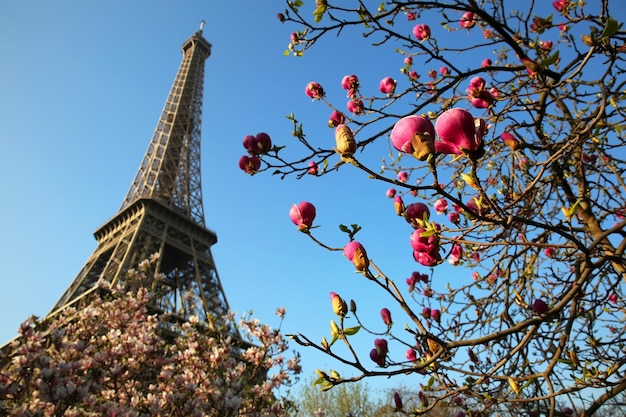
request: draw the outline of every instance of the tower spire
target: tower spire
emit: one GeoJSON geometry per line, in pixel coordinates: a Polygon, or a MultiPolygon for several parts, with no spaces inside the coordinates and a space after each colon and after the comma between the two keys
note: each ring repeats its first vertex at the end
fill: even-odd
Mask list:
{"type": "MultiPolygon", "coordinates": [[[[217,242],[217,235],[205,227],[200,178],[200,150],[204,65],[211,52],[211,45],[201,36],[201,29],[182,44],[183,59],[144,157],[119,210],[115,216],[94,232],[98,245],[75,279],[53,308],[53,312],[78,303],[102,281],[115,285],[124,283],[130,270],[156,252],[160,255],[156,263],[156,271],[160,279],[145,283],[155,295],[154,308],[176,320],[187,320],[192,314],[213,329],[224,329],[224,317],[228,312],[228,305],[211,252],[211,246],[217,242]]],[[[235,334],[237,329],[227,329],[235,334]]]]}

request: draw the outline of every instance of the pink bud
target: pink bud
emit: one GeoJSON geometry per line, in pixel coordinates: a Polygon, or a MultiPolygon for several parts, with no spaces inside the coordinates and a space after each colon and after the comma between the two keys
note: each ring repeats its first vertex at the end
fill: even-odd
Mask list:
{"type": "Polygon", "coordinates": [[[406,351],[405,355],[406,359],[412,362],[417,360],[417,353],[415,349],[411,348],[410,348],[406,351]]]}
{"type": "Polygon", "coordinates": [[[403,60],[405,66],[411,66],[413,64],[413,60],[412,56],[409,56],[405,58],[404,61],[403,60]]]}
{"type": "Polygon", "coordinates": [[[460,217],[458,213],[456,212],[452,212],[448,214],[448,217],[449,221],[455,224],[459,223],[460,221],[460,217]]]}
{"type": "Polygon", "coordinates": [[[435,130],[430,120],[423,116],[412,115],[402,118],[395,124],[391,134],[392,145],[398,150],[405,153],[410,153],[420,160],[426,160],[428,156],[435,152],[434,146],[435,130]]]}
{"type": "Polygon", "coordinates": [[[446,199],[445,198],[441,198],[436,201],[433,205],[433,207],[437,213],[438,214],[445,214],[447,211],[448,207],[448,203],[446,199]]]}
{"type": "Polygon", "coordinates": [[[386,308],[382,308],[384,309],[381,309],[380,314],[383,321],[387,326],[391,326],[393,324],[390,310],[386,308]]]}
{"type": "Polygon", "coordinates": [[[384,366],[386,357],[388,352],[388,347],[386,339],[375,339],[374,344],[375,348],[371,350],[370,354],[370,358],[380,366],[384,366]]]}
{"type": "Polygon", "coordinates": [[[397,176],[398,180],[403,183],[406,183],[408,179],[408,175],[407,172],[403,171],[402,171],[397,174],[397,176]]]}
{"type": "Polygon", "coordinates": [[[424,307],[422,311],[422,315],[427,319],[431,317],[431,309],[428,307],[424,307]]]}
{"type": "Polygon", "coordinates": [[[297,33],[293,32],[290,36],[291,43],[296,44],[300,41],[299,37],[297,33]]]}
{"type": "Polygon", "coordinates": [[[330,292],[331,306],[332,304],[333,311],[335,314],[341,317],[345,317],[347,313],[348,309],[347,303],[337,294],[333,292],[330,292]]]}
{"type": "Polygon", "coordinates": [[[314,219],[316,215],[316,211],[315,206],[308,202],[302,202],[297,205],[295,203],[291,208],[289,212],[289,216],[293,223],[297,225],[299,230],[308,230],[312,225],[314,219]]]}
{"type": "Polygon", "coordinates": [[[458,265],[463,255],[463,250],[461,246],[457,244],[453,245],[448,261],[449,260],[450,265],[458,265]]]}
{"type": "Polygon", "coordinates": [[[347,106],[348,111],[349,111],[357,115],[363,112],[364,106],[363,101],[359,99],[355,99],[348,101],[347,106]]]}
{"type": "Polygon", "coordinates": [[[416,81],[419,77],[419,76],[416,71],[410,71],[408,74],[409,79],[412,81],[416,81]]]}
{"type": "Polygon", "coordinates": [[[434,320],[439,323],[441,318],[441,314],[440,310],[436,309],[432,309],[430,313],[430,317],[434,320]]]}
{"type": "Polygon", "coordinates": [[[277,18],[281,23],[285,21],[285,16],[281,13],[277,13],[277,18]]]}
{"type": "Polygon", "coordinates": [[[308,164],[308,174],[313,175],[317,175],[318,173],[318,164],[314,161],[310,161],[308,164]]]}
{"type": "Polygon", "coordinates": [[[511,133],[507,132],[503,132],[500,136],[501,139],[504,143],[507,146],[512,150],[514,151],[518,149],[520,145],[520,143],[511,133]]]}
{"type": "Polygon", "coordinates": [[[416,229],[420,227],[421,222],[429,219],[430,213],[428,208],[424,203],[416,202],[418,203],[413,203],[406,207],[405,212],[405,217],[406,221],[410,223],[412,227],[416,229]]]}
{"type": "Polygon", "coordinates": [[[271,138],[267,133],[261,132],[255,136],[249,135],[245,136],[243,140],[243,145],[246,150],[251,154],[257,155],[258,154],[265,154],[271,149],[272,145],[271,138]]]}
{"type": "Polygon", "coordinates": [[[305,90],[305,94],[310,97],[314,99],[318,99],[324,97],[324,90],[322,86],[318,83],[316,82],[309,82],[306,86],[305,90]]]}
{"type": "Polygon", "coordinates": [[[397,215],[402,216],[404,215],[405,211],[405,206],[402,199],[400,195],[396,195],[394,198],[394,207],[397,215]]]}
{"type": "Polygon", "coordinates": [[[556,251],[555,250],[553,247],[546,247],[544,250],[544,254],[548,257],[552,258],[555,254],[556,251]]]}
{"type": "Polygon", "coordinates": [[[470,84],[466,91],[468,94],[468,98],[473,106],[477,108],[488,108],[493,101],[494,97],[487,89],[486,81],[481,77],[474,77],[470,82],[470,84]]]}
{"type": "Polygon", "coordinates": [[[538,314],[541,315],[545,314],[549,309],[548,305],[542,300],[540,299],[536,299],[533,304],[532,307],[533,311],[538,314]]]}
{"type": "Polygon", "coordinates": [[[342,113],[338,111],[333,111],[329,117],[328,126],[332,128],[332,127],[336,127],[341,124],[345,124],[345,115],[342,113]]]}
{"type": "Polygon", "coordinates": [[[492,63],[491,59],[487,58],[483,60],[481,64],[481,67],[486,68],[484,67],[489,67],[493,64],[492,63]]]}
{"type": "Polygon", "coordinates": [[[390,198],[394,198],[396,194],[396,190],[393,188],[389,188],[386,193],[386,196],[390,198]]]}
{"type": "Polygon", "coordinates": [[[239,166],[245,173],[253,175],[259,170],[261,162],[257,156],[251,156],[243,155],[239,160],[239,166]]]}
{"type": "Polygon", "coordinates": [[[389,95],[394,93],[396,86],[396,81],[390,77],[385,77],[380,81],[379,88],[380,91],[385,94],[389,94],[389,95]]]}
{"type": "Polygon", "coordinates": [[[464,13],[460,20],[460,27],[469,29],[473,27],[476,23],[475,16],[473,12],[467,12],[464,13]]]}
{"type": "Polygon", "coordinates": [[[350,241],[344,248],[344,254],[353,264],[358,271],[365,271],[369,266],[369,260],[367,256],[366,252],[364,248],[359,242],[355,241],[350,241]]]}
{"type": "Polygon", "coordinates": [[[417,24],[413,29],[413,34],[417,40],[422,41],[427,40],[430,38],[431,32],[430,28],[428,25],[424,24],[417,24]]]}
{"type": "Polygon", "coordinates": [[[452,154],[461,155],[465,153],[469,155],[478,150],[482,144],[482,138],[477,138],[476,126],[473,116],[466,110],[459,108],[454,108],[446,111],[438,118],[436,123],[435,128],[440,140],[435,141],[435,148],[437,152],[441,152],[447,154],[452,154]]]}
{"type": "Polygon", "coordinates": [[[343,77],[341,84],[343,89],[347,90],[356,89],[359,87],[359,80],[357,76],[353,74],[349,75],[347,75],[343,77]]]}
{"type": "Polygon", "coordinates": [[[450,69],[448,67],[444,66],[442,66],[439,71],[440,74],[444,76],[449,74],[450,73],[450,69]]]}
{"type": "Polygon", "coordinates": [[[618,297],[616,293],[613,293],[608,296],[608,301],[614,304],[617,304],[618,300],[618,297]]]}
{"type": "Polygon", "coordinates": [[[428,71],[428,76],[433,79],[436,79],[437,77],[437,71],[433,69],[432,69],[428,71]]]}

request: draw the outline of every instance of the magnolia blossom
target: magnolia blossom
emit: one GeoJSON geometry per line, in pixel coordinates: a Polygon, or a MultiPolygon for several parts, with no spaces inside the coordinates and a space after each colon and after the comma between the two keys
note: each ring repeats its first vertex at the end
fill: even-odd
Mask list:
{"type": "Polygon", "coordinates": [[[314,161],[309,161],[308,166],[309,167],[307,171],[308,174],[313,175],[317,175],[318,173],[318,164],[314,161]]]}
{"type": "Polygon", "coordinates": [[[566,11],[569,6],[569,0],[557,0],[552,2],[553,7],[558,11],[561,12],[566,11]]]}
{"type": "Polygon", "coordinates": [[[441,318],[441,311],[438,309],[431,309],[430,314],[430,318],[431,318],[437,322],[439,323],[441,318]]]}
{"type": "Polygon", "coordinates": [[[341,84],[343,89],[347,90],[356,89],[359,87],[359,80],[357,76],[353,74],[349,75],[347,75],[343,77],[341,84]]]}
{"type": "Polygon", "coordinates": [[[388,353],[388,344],[386,339],[375,339],[374,344],[375,348],[370,351],[370,358],[376,363],[380,366],[385,366],[386,357],[388,353]]]}
{"type": "Polygon", "coordinates": [[[391,313],[389,309],[385,308],[383,308],[382,310],[381,308],[380,314],[384,324],[386,324],[389,328],[393,323],[391,316],[391,313]]]}
{"type": "Polygon", "coordinates": [[[401,183],[406,183],[408,179],[408,173],[404,171],[400,171],[397,175],[398,181],[403,182],[401,183]]]}
{"type": "Polygon", "coordinates": [[[429,39],[431,34],[431,31],[429,26],[425,24],[417,24],[413,29],[413,34],[417,40],[422,41],[429,39]]]}
{"type": "Polygon", "coordinates": [[[355,140],[354,136],[350,128],[345,125],[341,124],[336,127],[335,132],[336,147],[335,150],[343,157],[351,157],[357,148],[357,144],[355,140]]]}
{"type": "Polygon", "coordinates": [[[416,71],[410,71],[408,74],[409,79],[412,81],[418,81],[416,80],[420,77],[419,76],[416,71]]]}
{"type": "Polygon", "coordinates": [[[352,241],[345,245],[343,254],[350,260],[358,271],[365,271],[369,266],[369,260],[367,256],[366,252],[364,248],[358,241],[352,241]]]}
{"type": "Polygon", "coordinates": [[[405,66],[409,67],[413,64],[413,60],[412,56],[407,56],[403,61],[405,66]]]}
{"type": "Polygon", "coordinates": [[[396,195],[396,190],[393,188],[389,188],[386,193],[386,196],[390,198],[394,198],[396,195]]]}
{"type": "Polygon", "coordinates": [[[332,128],[332,127],[336,127],[341,124],[345,124],[345,115],[341,112],[337,111],[333,111],[329,117],[328,126],[332,128]]]}
{"type": "Polygon", "coordinates": [[[253,175],[260,169],[261,160],[255,155],[251,156],[243,155],[239,160],[239,166],[245,173],[253,175]]]}
{"type": "Polygon", "coordinates": [[[473,106],[477,108],[488,108],[493,101],[494,97],[491,92],[487,90],[486,85],[486,81],[481,77],[476,76],[470,80],[470,84],[466,91],[468,94],[468,98],[473,106]]]}
{"type": "Polygon", "coordinates": [[[434,266],[440,263],[441,259],[440,253],[439,240],[436,234],[429,236],[421,236],[426,231],[422,227],[412,232],[410,241],[412,246],[414,259],[419,263],[425,266],[434,266]]]}
{"type": "Polygon", "coordinates": [[[437,213],[438,214],[444,214],[447,212],[448,206],[448,201],[444,198],[440,198],[434,202],[433,207],[437,213]]]}
{"type": "Polygon", "coordinates": [[[319,83],[315,82],[310,82],[306,85],[305,90],[305,94],[310,97],[314,99],[318,99],[324,97],[325,93],[323,88],[319,83]]]}
{"type": "Polygon", "coordinates": [[[390,77],[384,77],[380,82],[379,89],[382,93],[390,95],[394,93],[396,86],[396,80],[395,80],[390,77]]]}
{"type": "Polygon", "coordinates": [[[391,141],[395,149],[405,153],[411,153],[419,160],[426,160],[435,150],[434,144],[435,130],[430,120],[423,116],[419,115],[411,115],[400,119],[394,126],[391,133],[391,141]]]}
{"type": "Polygon", "coordinates": [[[460,27],[465,28],[469,29],[476,25],[475,14],[472,12],[468,11],[463,14],[460,20],[460,27]]]}
{"type": "Polygon", "coordinates": [[[507,147],[514,151],[518,149],[520,145],[520,143],[512,134],[507,132],[503,132],[500,136],[501,139],[507,147]]]}
{"type": "Polygon", "coordinates": [[[447,154],[455,154],[459,155],[466,154],[471,158],[476,158],[482,155],[484,151],[482,138],[485,134],[484,129],[484,122],[476,121],[468,111],[460,108],[454,108],[446,111],[438,118],[435,127],[440,140],[435,141],[435,151],[447,154]]]}
{"type": "Polygon", "coordinates": [[[444,66],[442,66],[439,71],[440,74],[444,76],[450,74],[450,69],[448,67],[444,66]]]}
{"type": "Polygon", "coordinates": [[[299,230],[307,231],[311,227],[316,215],[316,209],[314,205],[308,202],[301,202],[298,204],[293,204],[289,212],[289,216],[292,222],[297,225],[299,230]]]}
{"type": "Polygon", "coordinates": [[[251,154],[265,154],[271,149],[272,145],[271,138],[267,133],[262,132],[254,136],[250,135],[246,135],[243,140],[243,145],[246,150],[251,154]]]}
{"type": "Polygon", "coordinates": [[[548,305],[542,300],[541,299],[537,299],[533,302],[532,309],[537,314],[541,315],[545,314],[549,309],[548,305]]]}
{"type": "Polygon", "coordinates": [[[419,228],[423,221],[427,221],[430,217],[430,213],[428,208],[425,204],[418,202],[410,204],[406,208],[404,214],[406,221],[410,223],[412,227],[416,229],[419,228]]]}
{"type": "Polygon", "coordinates": [[[412,362],[417,360],[417,353],[415,349],[413,348],[408,348],[405,354],[406,359],[412,362]]]}
{"type": "Polygon", "coordinates": [[[394,207],[397,215],[402,216],[405,214],[405,206],[402,198],[399,194],[394,197],[394,207]]]}
{"type": "Polygon", "coordinates": [[[489,67],[492,65],[492,60],[488,58],[486,58],[482,61],[481,66],[482,68],[489,67]]]}
{"type": "Polygon", "coordinates": [[[363,112],[364,106],[363,101],[359,99],[354,99],[347,102],[347,110],[357,115],[361,114],[363,112]]]}

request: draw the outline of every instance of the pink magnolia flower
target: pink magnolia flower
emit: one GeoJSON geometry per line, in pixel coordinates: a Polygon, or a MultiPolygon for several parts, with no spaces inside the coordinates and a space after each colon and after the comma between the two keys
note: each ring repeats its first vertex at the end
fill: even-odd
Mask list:
{"type": "Polygon", "coordinates": [[[428,307],[424,307],[422,311],[422,316],[428,319],[429,318],[431,317],[431,309],[428,307]]]}
{"type": "Polygon", "coordinates": [[[393,399],[394,397],[394,410],[397,411],[401,411],[403,408],[402,400],[400,395],[398,392],[394,392],[393,399]]]}
{"type": "Polygon", "coordinates": [[[430,313],[430,317],[434,320],[439,323],[441,318],[441,311],[438,309],[431,309],[430,313]]]}
{"type": "Polygon", "coordinates": [[[376,363],[380,366],[385,366],[386,357],[388,353],[388,345],[386,339],[375,339],[374,344],[375,348],[370,351],[370,358],[376,363]]]}
{"type": "Polygon", "coordinates": [[[431,69],[430,71],[429,69],[428,75],[429,77],[434,79],[437,78],[437,71],[433,69],[431,69]]]}
{"type": "Polygon", "coordinates": [[[293,204],[289,212],[289,216],[293,223],[297,225],[299,230],[308,230],[312,225],[314,219],[316,215],[316,209],[314,205],[308,202],[302,202],[297,205],[293,204]]]}
{"type": "Polygon", "coordinates": [[[482,135],[484,135],[482,124],[479,123],[479,132],[477,132],[476,123],[472,115],[466,110],[459,108],[454,108],[446,111],[438,118],[436,123],[435,128],[440,140],[434,142],[435,150],[446,154],[455,154],[459,155],[466,154],[471,158],[479,158],[484,151],[483,146],[482,135]]]}
{"type": "Polygon", "coordinates": [[[439,241],[437,235],[422,237],[421,233],[426,232],[422,227],[413,232],[410,239],[413,250],[413,256],[416,261],[422,265],[427,266],[434,266],[440,263],[441,259],[439,251],[439,241]]]}
{"type": "Polygon", "coordinates": [[[469,29],[476,25],[475,15],[473,12],[469,11],[463,14],[460,20],[460,27],[465,28],[469,29]]]}
{"type": "Polygon", "coordinates": [[[450,69],[448,67],[444,66],[442,66],[439,71],[440,74],[444,76],[450,74],[450,69]]]}
{"type": "Polygon", "coordinates": [[[347,75],[343,77],[341,84],[343,89],[348,90],[356,90],[359,86],[359,80],[357,76],[353,74],[349,75],[347,75]]]}
{"type": "Polygon", "coordinates": [[[386,196],[390,198],[394,198],[396,195],[396,190],[393,188],[389,188],[386,193],[386,196]]]}
{"type": "Polygon", "coordinates": [[[329,117],[328,126],[332,128],[336,127],[341,124],[345,124],[345,115],[341,112],[337,111],[333,111],[329,117]]]}
{"type": "Polygon", "coordinates": [[[555,250],[553,247],[546,247],[543,252],[548,257],[552,258],[555,254],[556,251],[555,250]]]}
{"type": "Polygon", "coordinates": [[[403,171],[402,171],[397,174],[397,176],[398,180],[403,183],[406,183],[408,179],[408,175],[407,172],[403,171]]]}
{"type": "Polygon", "coordinates": [[[483,197],[479,196],[475,196],[465,203],[466,207],[473,213],[480,215],[486,214],[489,211],[489,207],[484,203],[483,197]]]}
{"type": "Polygon", "coordinates": [[[616,293],[611,293],[607,298],[609,302],[613,304],[617,304],[618,300],[618,297],[616,293]]]}
{"type": "Polygon", "coordinates": [[[309,169],[308,167],[307,173],[311,175],[317,175],[318,173],[318,164],[314,161],[310,161],[308,164],[309,169]]]}
{"type": "Polygon", "coordinates": [[[459,244],[454,244],[451,250],[448,260],[451,265],[458,265],[463,255],[463,251],[462,246],[458,245],[459,244]]]}
{"type": "Polygon", "coordinates": [[[540,47],[545,50],[549,50],[552,49],[553,45],[553,42],[551,41],[540,41],[539,44],[540,47]]]}
{"type": "Polygon", "coordinates": [[[520,147],[520,143],[512,134],[507,132],[503,132],[500,136],[501,139],[507,147],[514,151],[516,150],[520,147]]]}
{"type": "Polygon", "coordinates": [[[434,153],[434,147],[435,129],[430,120],[423,116],[411,115],[401,119],[395,124],[391,134],[391,139],[393,147],[402,152],[413,154],[418,160],[426,160],[430,154],[434,153]]]}
{"type": "Polygon", "coordinates": [[[392,95],[394,92],[397,84],[395,80],[394,80],[390,77],[384,77],[380,82],[379,89],[382,93],[392,95]]]}
{"type": "Polygon", "coordinates": [[[542,300],[540,299],[536,299],[533,304],[532,308],[534,312],[540,315],[545,314],[549,309],[548,305],[542,300]]]}
{"type": "Polygon", "coordinates": [[[460,215],[456,212],[452,212],[448,214],[448,217],[449,221],[455,224],[459,223],[460,221],[460,215]]]}
{"type": "Polygon", "coordinates": [[[260,169],[261,160],[255,155],[251,156],[243,155],[239,160],[239,166],[245,173],[253,175],[260,169]]]}
{"type": "Polygon", "coordinates": [[[358,271],[365,271],[369,266],[369,261],[366,252],[364,248],[358,241],[352,241],[345,245],[343,254],[350,260],[358,271]]]}
{"type": "Polygon", "coordinates": [[[393,323],[391,316],[391,313],[389,309],[385,308],[382,308],[380,312],[381,317],[385,325],[386,324],[389,328],[393,323]]]}
{"type": "Polygon", "coordinates": [[[359,114],[363,112],[364,106],[363,101],[359,99],[355,99],[348,101],[347,106],[348,111],[358,115],[359,114]]]}
{"type": "Polygon", "coordinates": [[[481,77],[477,76],[470,80],[470,84],[466,91],[468,94],[468,98],[473,106],[477,108],[488,108],[494,100],[494,97],[490,91],[486,87],[486,81],[481,77]]]}
{"type": "Polygon", "coordinates": [[[446,199],[445,198],[441,198],[436,201],[433,205],[433,207],[437,213],[438,214],[445,214],[447,211],[448,207],[448,203],[446,199]]]}
{"type": "Polygon", "coordinates": [[[492,65],[492,60],[488,58],[486,58],[482,61],[481,66],[482,68],[488,67],[492,65]]]}
{"type": "Polygon", "coordinates": [[[416,71],[410,71],[408,74],[409,79],[412,81],[416,81],[419,77],[419,76],[416,71]]]}
{"type": "Polygon", "coordinates": [[[410,21],[415,20],[416,16],[415,13],[411,12],[407,13],[407,20],[410,21]]]}
{"type": "Polygon", "coordinates": [[[404,65],[408,67],[412,65],[413,64],[413,60],[412,56],[409,56],[404,59],[404,65]]]}
{"type": "Polygon", "coordinates": [[[296,44],[300,41],[298,34],[294,32],[292,32],[290,36],[291,43],[296,44]]]}
{"type": "Polygon", "coordinates": [[[483,29],[483,37],[486,39],[492,39],[494,38],[494,34],[493,30],[489,29],[483,29]]]}
{"type": "Polygon", "coordinates": [[[418,202],[411,204],[407,206],[404,213],[406,221],[410,223],[412,227],[416,229],[420,227],[420,223],[423,221],[427,221],[430,215],[429,209],[425,204],[418,202]]]}
{"type": "Polygon", "coordinates": [[[243,140],[243,146],[249,153],[254,155],[267,153],[271,149],[272,145],[271,138],[267,133],[262,132],[254,136],[250,135],[246,135],[243,140]]]}
{"type": "Polygon", "coordinates": [[[430,38],[431,32],[430,28],[428,25],[424,24],[417,24],[413,29],[413,34],[417,40],[422,41],[427,40],[430,38]]]}
{"type": "Polygon", "coordinates": [[[561,12],[566,11],[569,6],[569,0],[558,0],[552,2],[553,7],[559,12],[561,12]]]}
{"type": "Polygon", "coordinates": [[[316,82],[310,82],[306,85],[305,90],[305,94],[309,97],[313,98],[314,99],[319,99],[323,97],[325,95],[323,87],[318,83],[316,82]]]}

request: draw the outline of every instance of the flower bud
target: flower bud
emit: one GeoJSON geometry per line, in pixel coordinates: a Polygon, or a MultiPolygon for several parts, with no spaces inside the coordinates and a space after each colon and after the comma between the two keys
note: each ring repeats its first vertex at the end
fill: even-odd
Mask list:
{"type": "Polygon", "coordinates": [[[538,314],[541,315],[545,314],[549,309],[548,305],[542,300],[540,299],[536,299],[533,304],[532,307],[533,311],[538,314]]]}
{"type": "Polygon", "coordinates": [[[388,327],[391,327],[393,323],[390,310],[386,308],[382,308],[384,309],[381,309],[380,314],[383,321],[388,327]]]}
{"type": "Polygon", "coordinates": [[[331,303],[333,310],[333,312],[337,315],[344,318],[347,313],[348,307],[346,302],[337,294],[333,292],[330,292],[331,303]]]}
{"type": "Polygon", "coordinates": [[[316,215],[316,210],[314,205],[308,202],[302,202],[297,205],[293,204],[289,212],[289,216],[293,223],[297,225],[299,230],[304,231],[308,230],[311,227],[316,215]]]}
{"type": "Polygon", "coordinates": [[[363,271],[367,270],[369,266],[369,261],[366,252],[364,248],[359,242],[355,241],[350,241],[344,248],[344,254],[353,264],[358,271],[363,271]]]}
{"type": "Polygon", "coordinates": [[[357,145],[352,132],[350,128],[345,125],[341,124],[337,126],[335,131],[336,147],[336,151],[343,157],[351,157],[357,149],[357,145]]]}
{"type": "Polygon", "coordinates": [[[306,86],[305,90],[305,94],[310,97],[314,99],[319,99],[323,97],[325,95],[323,87],[318,83],[316,82],[309,82],[306,86]]]}

